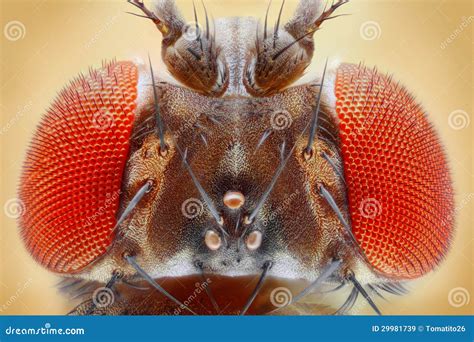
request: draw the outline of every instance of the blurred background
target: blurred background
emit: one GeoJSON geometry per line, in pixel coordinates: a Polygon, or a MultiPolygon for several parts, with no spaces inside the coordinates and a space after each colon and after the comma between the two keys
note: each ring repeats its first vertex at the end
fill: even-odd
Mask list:
{"type": "MultiPolygon", "coordinates": [[[[428,113],[444,144],[451,166],[456,195],[457,229],[450,253],[437,271],[408,285],[411,293],[403,297],[388,296],[388,301],[377,301],[384,314],[394,315],[419,314],[473,314],[474,275],[473,214],[474,209],[473,168],[473,41],[473,6],[470,0],[382,0],[352,0],[336,12],[352,14],[326,22],[316,34],[316,50],[314,60],[305,77],[308,81],[321,71],[323,62],[328,56],[330,61],[361,62],[391,74],[415,94],[428,113]]],[[[149,20],[129,15],[126,11],[139,12],[125,1],[1,0],[0,101],[0,158],[1,162],[0,205],[0,315],[19,314],[65,314],[74,304],[57,292],[55,285],[59,279],[41,267],[26,253],[19,236],[15,217],[19,215],[16,190],[25,151],[39,120],[57,93],[70,79],[107,59],[146,59],[149,52],[156,65],[160,65],[160,34],[149,20]]],[[[249,16],[264,17],[267,1],[255,0],[205,0],[206,7],[213,16],[249,16]]],[[[177,0],[178,5],[187,20],[193,20],[191,0],[177,0]]],[[[284,21],[290,17],[297,4],[297,0],[287,0],[283,13],[284,21]]],[[[275,0],[270,12],[271,23],[276,18],[281,2],[275,0]]],[[[359,301],[358,314],[373,313],[359,301]]],[[[202,7],[197,9],[202,16],[202,7]]]]}

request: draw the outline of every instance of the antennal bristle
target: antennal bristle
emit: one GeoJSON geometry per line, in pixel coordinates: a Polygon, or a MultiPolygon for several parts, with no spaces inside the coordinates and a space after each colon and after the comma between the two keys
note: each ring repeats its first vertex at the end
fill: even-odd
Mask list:
{"type": "Polygon", "coordinates": [[[277,20],[274,31],[273,48],[277,47],[276,46],[276,41],[278,38],[278,33],[281,17],[283,9],[285,2],[285,0],[283,0],[282,3],[277,20]]]}
{"type": "Polygon", "coordinates": [[[166,153],[167,149],[164,136],[164,129],[158,102],[158,97],[155,80],[154,74],[153,70],[150,56],[148,56],[149,60],[150,70],[152,81],[153,92],[154,100],[155,111],[156,125],[157,131],[160,141],[160,152],[165,153],[166,153]]]}
{"type": "Polygon", "coordinates": [[[316,108],[313,114],[308,142],[307,146],[305,150],[305,153],[310,156],[312,151],[312,147],[316,133],[317,130],[319,113],[320,108],[323,89],[325,76],[328,62],[327,58],[326,61],[323,72],[320,88],[320,90],[318,95],[316,108]]]}
{"type": "Polygon", "coordinates": [[[257,296],[261,289],[268,272],[268,270],[272,267],[273,263],[270,261],[266,261],[263,267],[263,270],[261,275],[257,283],[257,284],[240,313],[239,315],[245,315],[245,314],[248,310],[257,296]]]}

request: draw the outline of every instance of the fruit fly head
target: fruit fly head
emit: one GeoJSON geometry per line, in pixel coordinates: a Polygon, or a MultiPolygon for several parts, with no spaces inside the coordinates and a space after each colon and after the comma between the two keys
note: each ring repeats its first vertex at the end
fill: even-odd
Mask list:
{"type": "Polygon", "coordinates": [[[380,72],[361,65],[341,64],[324,70],[312,83],[296,86],[290,85],[301,76],[314,54],[313,34],[345,1],[339,1],[324,10],[319,1],[301,1],[292,20],[283,25],[280,14],[271,29],[267,14],[263,24],[251,18],[218,18],[212,31],[206,8],[204,24],[187,25],[172,1],[160,1],[152,11],[139,1],[131,1],[163,34],[162,58],[177,84],[158,81],[151,65],[114,61],[75,80],[63,90],[40,125],[27,156],[19,193],[28,208],[20,223],[27,248],[40,263],[52,271],[120,294],[111,305],[102,308],[93,297],[76,308],[74,313],[146,314],[169,313],[265,313],[284,309],[309,293],[330,286],[352,289],[338,313],[345,313],[354,303],[359,292],[379,314],[372,297],[382,292],[403,293],[401,281],[417,278],[432,270],[446,254],[452,232],[453,220],[452,188],[444,152],[421,107],[405,89],[380,72]],[[285,288],[289,300],[281,306],[274,291],[285,288]],[[208,295],[189,299],[196,283],[208,295]],[[147,305],[130,305],[139,301],[147,305]]]}

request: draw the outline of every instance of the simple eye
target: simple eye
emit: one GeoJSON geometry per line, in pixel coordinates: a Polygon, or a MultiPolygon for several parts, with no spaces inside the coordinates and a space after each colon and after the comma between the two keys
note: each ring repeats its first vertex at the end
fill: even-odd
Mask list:
{"type": "Polygon", "coordinates": [[[205,235],[205,243],[207,247],[211,250],[216,250],[220,248],[222,244],[222,240],[220,236],[216,232],[212,230],[208,230],[205,235]]]}
{"type": "Polygon", "coordinates": [[[231,209],[237,209],[241,207],[245,202],[245,198],[243,194],[241,192],[237,191],[227,191],[224,196],[223,201],[226,206],[231,209]]]}
{"type": "Polygon", "coordinates": [[[249,250],[254,250],[258,249],[261,245],[262,241],[262,233],[259,231],[252,231],[248,236],[246,240],[246,245],[249,250]]]}

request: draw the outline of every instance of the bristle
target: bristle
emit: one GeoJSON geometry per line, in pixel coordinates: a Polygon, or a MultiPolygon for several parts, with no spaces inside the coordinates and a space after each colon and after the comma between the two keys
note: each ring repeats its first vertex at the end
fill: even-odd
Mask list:
{"type": "MultiPolygon", "coordinates": [[[[279,58],[282,54],[294,45],[306,37],[313,34],[319,29],[314,29],[304,34],[282,48],[272,56],[272,60],[274,60],[274,61],[279,58]]],[[[302,60],[303,53],[303,49],[301,52],[301,58],[302,60]]]]}
{"type": "Polygon", "coordinates": [[[354,286],[362,295],[372,308],[378,315],[382,315],[380,311],[370,296],[366,291],[363,286],[359,283],[354,274],[352,274],[354,273],[350,274],[348,279],[352,282],[354,286]]]}
{"type": "MultiPolygon", "coordinates": [[[[220,309],[210,287],[209,283],[207,287],[206,285],[205,288],[206,293],[212,304],[216,313],[216,314],[220,314],[220,309]]],[[[200,271],[200,276],[202,283],[206,283],[207,282],[205,273],[203,267],[203,263],[198,261],[196,264],[200,271]]]]}
{"type": "Polygon", "coordinates": [[[326,59],[321,81],[321,84],[316,104],[316,107],[312,117],[310,128],[310,134],[309,132],[308,142],[305,150],[308,155],[311,155],[312,151],[312,146],[314,142],[314,139],[316,135],[318,124],[318,120],[319,114],[324,83],[328,60],[326,59]]]}
{"type": "Polygon", "coordinates": [[[191,177],[193,183],[200,194],[202,199],[206,204],[211,214],[215,220],[219,228],[224,235],[229,235],[222,227],[222,218],[218,213],[211,199],[198,180],[193,171],[191,167],[187,161],[187,148],[183,153],[175,141],[176,148],[181,156],[184,165],[188,173],[191,177]]]}
{"type": "Polygon", "coordinates": [[[341,260],[334,260],[327,264],[321,271],[318,277],[308,286],[296,296],[293,298],[292,302],[287,305],[297,302],[312,292],[319,287],[330,277],[339,269],[342,263],[341,260]]]}
{"type": "Polygon", "coordinates": [[[257,284],[254,289],[243,308],[242,309],[239,315],[245,315],[260,291],[264,283],[264,281],[270,268],[272,267],[273,263],[270,261],[266,261],[263,267],[263,269],[257,284]]]}
{"type": "Polygon", "coordinates": [[[166,297],[178,305],[178,306],[183,308],[190,312],[191,314],[196,315],[196,313],[188,307],[188,306],[181,302],[173,296],[167,291],[163,288],[145,271],[140,267],[133,257],[129,256],[125,256],[126,261],[136,270],[138,274],[144,278],[147,282],[161,293],[166,297]]]}
{"type": "Polygon", "coordinates": [[[274,187],[279,177],[285,168],[287,163],[294,151],[296,147],[296,142],[289,152],[286,157],[282,157],[280,164],[275,173],[269,185],[264,193],[251,213],[248,217],[248,222],[252,222],[258,214],[260,210],[263,206],[274,187]]]}
{"type": "Polygon", "coordinates": [[[270,0],[266,10],[265,18],[264,23],[264,42],[267,38],[267,26],[269,10],[272,2],[272,0],[270,0]]]}
{"type": "Polygon", "coordinates": [[[206,31],[206,39],[209,40],[210,32],[209,26],[209,22],[208,13],[205,5],[203,0],[201,0],[202,5],[205,13],[206,31]]]}
{"type": "Polygon", "coordinates": [[[159,105],[158,97],[153,70],[150,56],[148,56],[149,59],[150,75],[151,73],[153,91],[154,101],[155,112],[156,124],[157,131],[160,141],[160,150],[163,154],[167,151],[167,147],[165,142],[164,133],[164,126],[161,115],[159,105]]]}
{"type": "MultiPolygon", "coordinates": [[[[106,289],[113,290],[113,288],[117,281],[121,278],[121,274],[117,272],[113,272],[112,276],[111,277],[105,286],[106,289]]],[[[88,309],[85,314],[85,315],[89,315],[93,313],[93,312],[96,308],[96,303],[93,298],[92,303],[92,304],[88,309]]]]}
{"type": "Polygon", "coordinates": [[[345,179],[339,167],[337,167],[334,161],[330,156],[328,156],[326,152],[322,152],[321,155],[328,163],[336,174],[341,182],[345,184],[345,179]]]}
{"type": "Polygon", "coordinates": [[[273,132],[273,130],[269,129],[268,129],[264,131],[261,138],[260,138],[258,143],[255,149],[255,153],[257,151],[266,140],[273,132]]]}
{"type": "Polygon", "coordinates": [[[322,183],[319,186],[319,191],[320,195],[324,198],[327,203],[336,214],[339,220],[349,234],[353,235],[352,234],[350,226],[342,213],[341,209],[338,206],[334,198],[331,194],[322,183]]]}
{"type": "Polygon", "coordinates": [[[152,183],[151,181],[147,181],[137,192],[130,201],[117,221],[117,222],[113,230],[114,232],[130,214],[133,210],[147,193],[152,189],[152,183]]]}
{"type": "Polygon", "coordinates": [[[354,287],[345,301],[342,305],[334,314],[337,315],[344,315],[353,307],[356,302],[358,297],[359,291],[354,287]]]}
{"type": "Polygon", "coordinates": [[[273,43],[273,48],[277,47],[276,46],[276,41],[278,38],[278,32],[281,18],[283,9],[285,2],[285,0],[283,0],[280,9],[277,20],[274,30],[273,43]]]}

